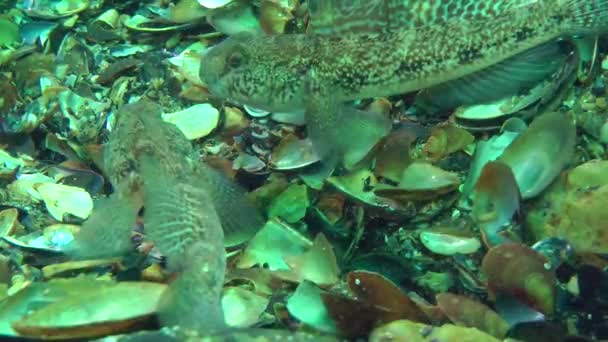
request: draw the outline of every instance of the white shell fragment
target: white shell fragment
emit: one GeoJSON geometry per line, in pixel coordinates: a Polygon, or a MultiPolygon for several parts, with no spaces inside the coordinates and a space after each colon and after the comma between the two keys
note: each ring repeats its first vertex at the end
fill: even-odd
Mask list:
{"type": "Polygon", "coordinates": [[[171,123],[177,126],[189,140],[199,139],[208,135],[218,126],[220,118],[220,114],[218,110],[206,102],[205,104],[198,104],[178,112],[162,114],[164,121],[171,123]]]}
{"type": "Polygon", "coordinates": [[[233,0],[198,0],[198,3],[202,6],[208,8],[218,8],[223,6],[231,2],[233,0]]]}
{"type": "Polygon", "coordinates": [[[471,237],[462,237],[436,232],[425,231],[420,233],[420,239],[423,245],[432,252],[443,255],[453,255],[458,253],[463,254],[470,254],[475,252],[482,246],[478,239],[471,237]]]}
{"type": "Polygon", "coordinates": [[[206,45],[200,42],[196,42],[188,47],[181,53],[177,56],[168,59],[168,61],[176,70],[179,74],[192,83],[198,86],[204,86],[199,76],[199,72],[201,61],[201,56],[207,47],[206,45]]]}
{"type": "Polygon", "coordinates": [[[271,113],[270,112],[245,105],[243,106],[245,110],[250,116],[258,118],[267,116],[271,113]]]}
{"type": "Polygon", "coordinates": [[[1,149],[0,150],[0,171],[9,170],[14,170],[24,165],[23,161],[21,159],[13,157],[7,152],[1,149]]]}
{"type": "Polygon", "coordinates": [[[49,212],[56,220],[62,221],[65,214],[70,214],[80,218],[85,219],[89,216],[93,208],[93,202],[88,192],[81,188],[51,183],[43,183],[36,187],[49,212]]]}

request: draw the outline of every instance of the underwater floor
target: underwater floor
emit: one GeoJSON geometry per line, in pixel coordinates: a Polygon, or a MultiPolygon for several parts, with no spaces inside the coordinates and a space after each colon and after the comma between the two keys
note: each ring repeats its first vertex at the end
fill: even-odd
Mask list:
{"type": "Polygon", "coordinates": [[[87,0],[0,0],[0,338],[10,340],[203,341],[587,341],[608,340],[608,43],[608,0],[575,0],[556,8],[552,1],[457,1],[181,0],[121,1],[87,0]]]}

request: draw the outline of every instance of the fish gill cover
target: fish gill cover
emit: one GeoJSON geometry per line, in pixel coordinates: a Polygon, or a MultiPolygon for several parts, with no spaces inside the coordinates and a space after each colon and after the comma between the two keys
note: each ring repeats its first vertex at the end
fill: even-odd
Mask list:
{"type": "Polygon", "coordinates": [[[608,199],[608,95],[605,84],[608,73],[608,0],[374,0],[370,1],[240,0],[110,1],[98,0],[0,0],[0,335],[14,338],[150,340],[368,340],[489,341],[499,340],[552,341],[607,339],[608,233],[605,227],[608,199]]]}

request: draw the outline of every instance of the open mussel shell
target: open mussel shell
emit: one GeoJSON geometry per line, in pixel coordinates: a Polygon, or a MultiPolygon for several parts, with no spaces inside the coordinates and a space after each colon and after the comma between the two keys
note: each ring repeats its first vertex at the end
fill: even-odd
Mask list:
{"type": "Polygon", "coordinates": [[[90,4],[90,0],[40,0],[36,1],[24,1],[16,6],[21,9],[29,16],[34,18],[49,19],[57,19],[77,14],[89,8],[90,4]],[[31,2],[31,6],[27,4],[31,2]]]}

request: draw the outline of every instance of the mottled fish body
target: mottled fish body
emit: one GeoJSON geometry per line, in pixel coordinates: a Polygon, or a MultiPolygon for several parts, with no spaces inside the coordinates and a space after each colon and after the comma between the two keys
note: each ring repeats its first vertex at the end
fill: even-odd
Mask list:
{"type": "MultiPolygon", "coordinates": [[[[229,38],[210,50],[202,59],[201,76],[214,94],[241,103],[272,111],[282,111],[305,107],[311,139],[322,156],[347,153],[349,146],[340,146],[341,137],[348,139],[349,135],[340,135],[330,131],[346,125],[347,114],[336,114],[337,103],[364,98],[395,95],[438,85],[483,71],[563,37],[602,30],[608,26],[608,0],[541,0],[513,1],[510,5],[503,1],[431,1],[409,0],[405,5],[426,4],[429,19],[418,24],[413,20],[409,28],[398,29],[392,25],[370,24],[374,29],[368,32],[355,24],[353,33],[342,32],[338,34],[320,33],[266,36],[239,34],[229,38]],[[469,4],[458,8],[459,3],[469,4]],[[456,9],[450,12],[453,3],[456,9]]],[[[373,135],[377,141],[382,132],[388,133],[386,123],[374,122],[365,125],[376,131],[373,135]]],[[[340,2],[328,1],[343,10],[348,7],[340,2]]],[[[374,9],[373,13],[392,13],[386,9],[374,9]]],[[[393,1],[373,3],[399,3],[393,1]]]]}

